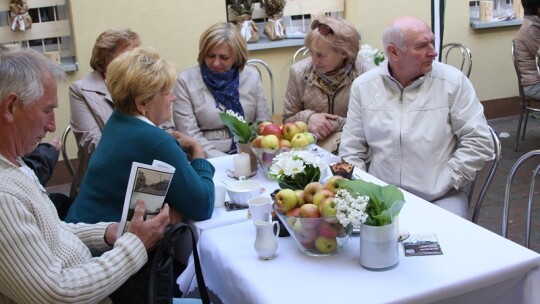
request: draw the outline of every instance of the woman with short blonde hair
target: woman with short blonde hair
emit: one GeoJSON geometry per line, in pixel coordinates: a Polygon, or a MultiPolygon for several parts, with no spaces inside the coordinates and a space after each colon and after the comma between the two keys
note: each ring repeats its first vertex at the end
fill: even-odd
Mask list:
{"type": "Polygon", "coordinates": [[[178,76],[174,91],[177,98],[173,105],[174,114],[173,116],[176,129],[198,141],[202,146],[207,157],[216,157],[236,153],[236,144],[233,137],[227,128],[220,119],[218,114],[231,110],[249,122],[261,121],[270,119],[269,109],[262,88],[261,76],[254,68],[245,66],[248,57],[247,44],[237,28],[230,23],[222,22],[211,26],[201,34],[199,42],[198,65],[180,73],[178,76]]]}

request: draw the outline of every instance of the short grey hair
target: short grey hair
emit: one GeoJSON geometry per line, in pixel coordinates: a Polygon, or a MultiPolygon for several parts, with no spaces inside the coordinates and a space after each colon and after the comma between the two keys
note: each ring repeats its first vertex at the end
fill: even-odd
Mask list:
{"type": "Polygon", "coordinates": [[[389,44],[394,44],[394,46],[404,52],[405,52],[407,48],[406,44],[405,33],[405,28],[400,23],[394,23],[385,28],[383,32],[383,45],[386,57],[388,58],[390,54],[387,54],[387,48],[389,44]]]}
{"type": "Polygon", "coordinates": [[[40,53],[31,49],[26,48],[14,51],[9,51],[4,48],[0,50],[0,101],[11,92],[17,93],[23,105],[29,105],[43,96],[44,92],[44,84],[48,76],[52,76],[59,80],[64,80],[65,74],[59,65],[48,59],[40,53]]]}

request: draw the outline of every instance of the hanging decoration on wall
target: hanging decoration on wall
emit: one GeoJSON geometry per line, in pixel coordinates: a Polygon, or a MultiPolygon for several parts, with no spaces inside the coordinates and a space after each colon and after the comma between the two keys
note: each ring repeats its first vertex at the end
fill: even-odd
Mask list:
{"type": "Polygon", "coordinates": [[[31,17],[28,13],[29,7],[26,2],[26,0],[12,0],[10,4],[10,12],[9,17],[11,26],[10,27],[12,31],[25,31],[31,29],[32,21],[31,17]]]}

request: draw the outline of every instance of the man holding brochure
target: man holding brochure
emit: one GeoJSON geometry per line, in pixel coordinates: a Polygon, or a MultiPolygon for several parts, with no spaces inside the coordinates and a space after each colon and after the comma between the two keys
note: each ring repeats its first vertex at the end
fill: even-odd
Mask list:
{"type": "Polygon", "coordinates": [[[47,133],[56,131],[54,110],[58,107],[56,79],[64,78],[62,70],[40,54],[30,49],[24,49],[19,51],[0,53],[0,245],[2,249],[0,256],[0,303],[46,303],[73,302],[111,303],[107,297],[147,262],[147,251],[157,245],[168,222],[169,207],[165,205],[160,213],[151,220],[143,221],[145,207],[143,202],[138,203],[135,213],[126,233],[117,239],[116,234],[119,224],[102,222],[95,224],[67,224],[59,220],[56,210],[34,173],[22,162],[21,157],[34,149],[47,133]],[[92,258],[92,253],[105,252],[99,257],[92,258]]]}

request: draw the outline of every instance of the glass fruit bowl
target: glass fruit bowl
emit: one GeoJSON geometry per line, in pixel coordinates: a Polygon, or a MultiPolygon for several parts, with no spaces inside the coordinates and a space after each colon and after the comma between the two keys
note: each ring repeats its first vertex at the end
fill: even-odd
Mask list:
{"type": "Polygon", "coordinates": [[[298,249],[304,254],[312,256],[327,256],[339,253],[347,243],[350,237],[350,233],[341,225],[335,216],[329,217],[303,218],[297,215],[297,211],[292,210],[286,214],[282,213],[276,209],[276,204],[274,204],[274,211],[282,224],[293,238],[298,249]]]}
{"type": "Polygon", "coordinates": [[[271,149],[265,148],[261,146],[261,138],[265,136],[259,136],[259,138],[254,140],[250,142],[250,146],[253,152],[256,156],[259,163],[262,167],[267,175],[270,171],[273,159],[282,152],[292,150],[290,149],[300,150],[304,150],[311,151],[316,146],[317,138],[313,133],[305,132],[302,133],[308,138],[304,140],[298,140],[296,145],[293,147],[291,142],[280,144],[280,147],[277,149],[271,149]],[[307,143],[304,145],[298,145],[299,143],[303,143],[307,143]]]}

